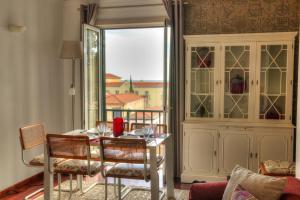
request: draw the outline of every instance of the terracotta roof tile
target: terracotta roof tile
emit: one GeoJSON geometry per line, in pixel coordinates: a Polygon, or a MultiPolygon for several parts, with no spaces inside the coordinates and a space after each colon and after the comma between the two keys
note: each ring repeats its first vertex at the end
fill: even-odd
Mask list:
{"type": "Polygon", "coordinates": [[[165,83],[161,82],[157,82],[149,81],[150,82],[146,81],[135,81],[134,83],[133,81],[133,86],[136,87],[163,87],[163,84],[165,83]]]}
{"type": "Polygon", "coordinates": [[[106,94],[106,104],[111,105],[124,105],[124,104],[128,103],[142,99],[143,99],[143,97],[135,94],[131,94],[132,93],[128,94],[106,94]]]}
{"type": "Polygon", "coordinates": [[[106,87],[120,87],[125,83],[123,82],[107,82],[106,85],[106,87]]]}
{"type": "Polygon", "coordinates": [[[109,79],[120,79],[122,78],[118,76],[110,73],[106,73],[106,78],[109,79]]]}

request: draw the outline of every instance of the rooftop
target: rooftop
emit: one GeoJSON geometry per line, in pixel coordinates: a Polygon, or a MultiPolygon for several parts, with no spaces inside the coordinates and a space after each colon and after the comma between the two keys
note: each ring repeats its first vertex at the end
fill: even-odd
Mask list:
{"type": "Polygon", "coordinates": [[[106,104],[109,105],[125,105],[127,103],[133,102],[138,100],[143,99],[143,97],[132,93],[126,94],[111,94],[107,93],[106,96],[106,104]]]}
{"type": "Polygon", "coordinates": [[[110,73],[106,73],[106,79],[120,79],[122,78],[118,76],[110,73]]]}

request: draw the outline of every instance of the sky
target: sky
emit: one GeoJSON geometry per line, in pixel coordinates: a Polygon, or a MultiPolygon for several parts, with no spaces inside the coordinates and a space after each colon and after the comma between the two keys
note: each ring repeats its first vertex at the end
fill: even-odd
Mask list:
{"type": "Polygon", "coordinates": [[[106,73],[111,73],[119,76],[126,80],[129,80],[131,74],[133,80],[163,80],[164,58],[164,28],[144,28],[142,29],[125,29],[105,30],[105,51],[106,69],[106,73]]]}

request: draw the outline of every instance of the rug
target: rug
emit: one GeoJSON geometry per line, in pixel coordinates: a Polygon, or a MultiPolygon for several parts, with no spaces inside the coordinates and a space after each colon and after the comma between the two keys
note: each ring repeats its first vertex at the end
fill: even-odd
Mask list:
{"type": "MultiPolygon", "coordinates": [[[[71,200],[104,200],[104,185],[96,185],[96,186],[86,193],[81,195],[80,191],[73,193],[71,200]]],[[[149,200],[151,199],[151,195],[150,191],[134,190],[133,190],[123,199],[126,200],[149,200]]],[[[181,190],[175,189],[174,191],[175,199],[178,200],[188,200],[188,196],[189,192],[188,190],[181,190]]],[[[113,185],[109,185],[108,188],[108,200],[115,200],[117,199],[114,195],[113,185]]],[[[62,192],[61,195],[61,200],[65,200],[69,199],[69,193],[67,192],[62,192]]],[[[69,187],[69,181],[66,181],[62,183],[62,189],[68,189],[69,187]]],[[[87,188],[90,183],[83,182],[83,189],[87,188]]],[[[58,192],[54,190],[54,199],[58,199],[58,192]]],[[[44,200],[43,196],[39,196],[34,200],[44,200]]],[[[76,182],[74,180],[73,182],[73,188],[77,187],[76,186],[76,182]]],[[[163,200],[167,200],[166,196],[163,200]]]]}

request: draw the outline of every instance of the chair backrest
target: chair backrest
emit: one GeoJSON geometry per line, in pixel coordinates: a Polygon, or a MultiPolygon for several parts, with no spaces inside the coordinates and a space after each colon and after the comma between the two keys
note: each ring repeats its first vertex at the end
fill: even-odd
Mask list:
{"type": "MultiPolygon", "coordinates": [[[[111,121],[96,121],[96,127],[101,124],[106,124],[106,126],[112,130],[113,130],[113,122],[111,121]]],[[[129,123],[128,122],[124,122],[124,129],[125,131],[129,131],[129,123]]]]}
{"type": "Polygon", "coordinates": [[[150,126],[150,124],[144,123],[131,123],[131,129],[130,130],[142,129],[142,128],[146,126],[150,126]]]}
{"type": "Polygon", "coordinates": [[[155,130],[154,129],[155,135],[159,135],[167,133],[167,125],[165,124],[154,124],[150,125],[152,124],[140,123],[132,123],[131,126],[131,130],[140,129],[141,129],[147,126],[153,126],[155,130]]]}
{"type": "Polygon", "coordinates": [[[113,162],[126,163],[145,164],[147,163],[147,159],[146,152],[147,152],[146,145],[146,141],[143,139],[133,139],[123,138],[105,137],[101,137],[100,140],[100,146],[101,152],[100,154],[102,162],[113,162]]]}
{"type": "Polygon", "coordinates": [[[45,140],[45,135],[44,126],[41,124],[37,123],[37,124],[28,125],[23,127],[19,129],[20,135],[21,136],[19,136],[22,149],[23,150],[28,150],[40,145],[44,144],[45,140]]]}
{"type": "Polygon", "coordinates": [[[157,135],[166,134],[167,132],[167,125],[165,124],[156,124],[156,133],[157,135]]]}
{"type": "Polygon", "coordinates": [[[88,136],[84,135],[65,135],[53,134],[49,134],[45,137],[47,138],[48,154],[49,157],[54,158],[76,159],[85,160],[90,160],[91,157],[90,152],[90,145],[88,136]]]}

